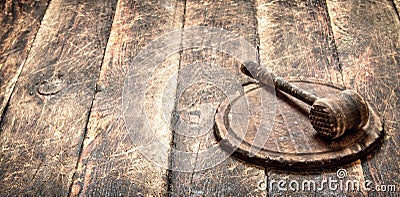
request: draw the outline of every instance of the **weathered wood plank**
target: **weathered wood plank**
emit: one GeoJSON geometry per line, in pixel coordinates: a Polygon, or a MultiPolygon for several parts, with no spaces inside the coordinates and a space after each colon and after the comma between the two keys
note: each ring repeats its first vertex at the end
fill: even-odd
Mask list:
{"type": "MultiPolygon", "coordinates": [[[[146,158],[146,153],[142,154],[138,148],[138,144],[133,143],[128,132],[147,133],[155,132],[157,138],[169,145],[172,137],[172,132],[169,128],[170,120],[164,120],[163,113],[172,113],[172,111],[162,111],[163,91],[168,90],[172,92],[172,99],[167,101],[168,105],[174,106],[174,93],[176,89],[176,84],[165,88],[170,76],[177,73],[179,62],[179,54],[177,53],[168,58],[156,68],[151,80],[148,71],[153,69],[134,61],[136,56],[155,39],[171,31],[182,27],[184,10],[184,2],[175,0],[159,1],[142,1],[120,0],[118,3],[109,41],[107,47],[104,61],[97,87],[97,91],[89,121],[87,135],[85,139],[82,154],[78,166],[78,172],[75,177],[71,193],[73,197],[78,195],[87,196],[116,196],[120,195],[127,196],[158,196],[167,193],[167,169],[161,167],[146,158]],[[138,121],[152,123],[158,127],[150,129],[138,124],[133,128],[129,128],[125,123],[122,111],[123,97],[123,88],[132,89],[131,97],[132,103],[136,103],[139,114],[131,113],[131,120],[138,121]],[[134,83],[124,87],[124,77],[130,77],[134,83]],[[144,88],[147,92],[135,91],[144,88]],[[145,102],[145,110],[140,109],[145,102]],[[140,100],[145,93],[145,100],[140,100]]],[[[152,51],[156,54],[164,51],[152,51]]]]}
{"type": "Polygon", "coordinates": [[[275,72],[279,76],[285,77],[288,76],[294,76],[311,77],[330,81],[334,83],[342,84],[341,69],[335,51],[335,46],[331,31],[329,27],[329,17],[326,11],[323,1],[293,1],[289,2],[283,1],[277,1],[259,0],[257,13],[258,19],[260,38],[260,47],[261,65],[275,72]]]}
{"type": "MultiPolygon", "coordinates": [[[[399,136],[397,133],[400,127],[399,123],[400,115],[399,111],[400,85],[399,74],[400,76],[400,22],[394,7],[390,1],[375,2],[367,1],[351,1],[329,0],[327,2],[330,13],[333,27],[333,31],[338,48],[339,56],[343,66],[343,73],[346,86],[356,89],[373,105],[377,107],[384,121],[384,127],[386,135],[381,149],[374,155],[363,162],[363,166],[366,179],[373,181],[372,187],[382,185],[396,185],[397,191],[400,186],[399,173],[400,163],[398,159],[400,154],[399,150],[396,147],[400,140],[399,136]]],[[[379,196],[385,196],[389,193],[383,192],[374,192],[370,195],[379,196]]]]}
{"type": "Polygon", "coordinates": [[[393,1],[394,3],[395,8],[394,6],[395,10],[395,12],[396,12],[399,18],[400,18],[399,9],[400,11],[400,0],[395,0],[393,1]]]}
{"type": "Polygon", "coordinates": [[[0,27],[1,25],[0,34],[0,121],[4,111],[14,88],[15,84],[23,66],[40,25],[40,23],[46,11],[48,0],[32,1],[25,1],[21,2],[12,0],[2,1],[0,5],[0,27]]]}
{"type": "Polygon", "coordinates": [[[89,1],[73,1],[55,0],[50,3],[17,83],[2,123],[0,137],[1,150],[0,155],[0,194],[5,195],[22,195],[67,196],[78,158],[89,113],[95,90],[95,83],[98,76],[112,20],[114,1],[99,2],[89,1]]]}
{"type": "MultiPolygon", "coordinates": [[[[260,60],[262,66],[271,70],[277,75],[283,77],[298,77],[301,79],[313,78],[322,81],[343,85],[341,65],[338,58],[327,9],[326,5],[324,1],[280,1],[258,0],[257,15],[260,40],[260,60]]],[[[336,180],[340,179],[336,176],[336,169],[324,170],[321,172],[296,172],[282,171],[266,168],[267,184],[266,188],[271,196],[280,195],[293,195],[294,191],[290,190],[289,183],[292,181],[300,184],[300,188],[295,188],[297,195],[330,195],[351,194],[351,192],[336,190],[330,190],[327,185],[321,187],[321,183],[329,179],[336,180]],[[301,189],[302,184],[304,180],[316,182],[316,187],[301,189]],[[287,181],[282,186],[278,185],[278,181],[287,181]]],[[[289,133],[288,128],[295,123],[282,119],[284,112],[280,112],[281,107],[277,106],[277,116],[278,121],[275,125],[278,132],[282,136],[284,140],[290,140],[290,137],[299,136],[289,133]],[[278,126],[284,124],[283,129],[278,126]]],[[[363,179],[362,169],[359,161],[352,164],[342,167],[348,171],[348,179],[355,180],[363,179]]],[[[284,141],[276,143],[286,143],[284,141]]]]}
{"type": "MultiPolygon", "coordinates": [[[[220,79],[225,79],[227,74],[222,71],[224,69],[243,84],[247,79],[237,71],[241,62],[228,54],[219,51],[214,47],[207,49],[201,48],[185,50],[182,55],[178,79],[177,102],[174,117],[173,128],[175,128],[173,146],[175,151],[171,155],[172,171],[170,175],[170,195],[175,196],[235,196],[254,195],[259,196],[266,195],[266,192],[258,190],[257,183],[264,178],[264,170],[231,157],[227,158],[217,165],[212,165],[222,153],[211,151],[213,147],[217,144],[213,130],[214,116],[215,111],[219,104],[227,96],[223,92],[228,89],[229,79],[217,82],[220,79]],[[176,153],[179,151],[187,153],[187,155],[176,153]],[[213,64],[207,66],[201,63],[213,64]],[[182,171],[183,167],[186,172],[182,171]]],[[[257,43],[254,1],[239,1],[235,0],[225,1],[190,1],[186,2],[185,27],[200,26],[222,28],[240,36],[248,41],[252,46],[256,47],[257,43]]],[[[209,34],[205,33],[199,43],[207,48],[209,34]]],[[[224,40],[224,34],[215,40],[224,40]]],[[[217,150],[222,151],[219,146],[217,150]]]]}

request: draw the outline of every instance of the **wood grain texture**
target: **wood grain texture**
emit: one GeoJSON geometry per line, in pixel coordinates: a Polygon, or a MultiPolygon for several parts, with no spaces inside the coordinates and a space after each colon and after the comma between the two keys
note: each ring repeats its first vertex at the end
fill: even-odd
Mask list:
{"type": "MultiPolygon", "coordinates": [[[[278,1],[258,0],[257,5],[258,32],[260,36],[260,61],[262,66],[272,71],[277,75],[283,77],[293,77],[301,79],[313,78],[330,83],[343,85],[342,69],[337,55],[335,42],[330,24],[329,16],[326,5],[324,1],[278,1]]],[[[278,171],[273,169],[266,168],[269,184],[272,180],[278,182],[282,180],[289,182],[293,180],[301,183],[305,180],[310,180],[314,181],[321,186],[321,182],[328,179],[329,177],[336,178],[336,169],[329,169],[317,173],[278,171]]],[[[277,143],[291,142],[290,138],[299,135],[295,131],[289,132],[293,122],[288,122],[284,117],[284,112],[282,107],[277,106],[276,123],[276,129],[280,130],[279,134],[283,140],[277,143]],[[279,129],[283,123],[283,128],[279,129]]],[[[327,186],[320,190],[297,190],[299,195],[354,195],[354,193],[342,191],[331,191],[327,186]]],[[[344,167],[348,172],[350,180],[363,178],[362,168],[360,164],[355,163],[344,167]]],[[[294,191],[286,190],[288,191],[280,190],[278,184],[267,187],[270,196],[283,195],[292,195],[294,191]]],[[[298,124],[307,124],[299,122],[298,124]]]]}
{"type": "Polygon", "coordinates": [[[326,80],[335,83],[342,84],[341,68],[337,58],[333,36],[329,24],[329,17],[327,13],[325,4],[321,1],[293,1],[289,2],[283,1],[277,1],[259,0],[257,10],[258,22],[258,26],[260,37],[260,53],[262,66],[271,70],[278,76],[284,77],[289,76],[294,76],[311,77],[326,80]]]}
{"type": "MultiPolygon", "coordinates": [[[[227,77],[222,71],[223,68],[242,83],[249,81],[239,71],[238,67],[242,62],[227,54],[214,49],[199,48],[183,51],[178,79],[177,102],[174,117],[173,128],[180,128],[181,123],[201,129],[201,135],[195,136],[189,136],[196,130],[191,128],[175,129],[173,147],[177,151],[192,153],[186,157],[172,153],[171,163],[173,170],[180,166],[193,167],[185,172],[175,171],[170,172],[170,196],[243,196],[248,195],[265,196],[266,192],[258,190],[257,183],[264,178],[264,170],[234,158],[230,157],[217,165],[212,165],[213,159],[209,162],[208,158],[216,158],[222,155],[217,151],[204,154],[217,144],[213,130],[214,114],[219,103],[225,98],[224,91],[228,88],[229,80],[216,83],[219,79],[227,77]],[[215,66],[194,66],[195,63],[208,63],[215,66]],[[208,72],[210,68],[216,70],[208,72]]],[[[256,47],[257,43],[254,1],[239,1],[235,0],[225,1],[186,1],[185,27],[200,26],[222,28],[240,36],[248,41],[252,46],[256,47]]],[[[206,40],[202,44],[207,45],[206,40]]],[[[204,37],[210,36],[206,33],[204,37]]]]}
{"type": "MultiPolygon", "coordinates": [[[[343,72],[345,85],[349,87],[357,90],[372,104],[377,107],[384,122],[384,127],[386,135],[382,148],[374,155],[364,161],[363,166],[366,179],[373,181],[372,186],[384,185],[396,185],[397,189],[399,188],[399,173],[400,163],[398,158],[400,153],[397,147],[400,139],[397,133],[400,127],[399,122],[400,115],[399,112],[400,82],[399,78],[400,70],[399,64],[400,60],[400,23],[393,4],[389,1],[376,2],[364,1],[355,1],[351,3],[346,1],[332,0],[327,1],[331,17],[335,37],[338,48],[339,56],[343,66],[343,72]]],[[[389,194],[385,192],[374,192],[370,195],[379,196],[385,196],[389,194]]]]}
{"type": "Polygon", "coordinates": [[[6,107],[6,106],[13,91],[14,87],[30,49],[40,25],[42,19],[47,8],[48,0],[32,1],[21,1],[7,0],[0,3],[0,27],[1,25],[0,34],[0,120],[6,107]]]}
{"type": "Polygon", "coordinates": [[[0,158],[0,191],[1,195],[25,195],[64,196],[68,194],[70,185],[77,161],[95,89],[95,84],[99,71],[113,16],[113,1],[106,1],[101,3],[90,1],[73,2],[60,0],[55,0],[50,3],[17,83],[1,127],[0,140],[1,147],[0,158]]]}
{"type": "MultiPolygon", "coordinates": [[[[137,144],[133,143],[128,132],[147,133],[154,132],[159,139],[169,145],[172,135],[169,125],[163,126],[163,113],[169,113],[161,110],[163,91],[169,89],[173,96],[177,85],[165,88],[167,82],[174,79],[167,77],[173,74],[177,74],[180,54],[172,55],[156,68],[151,79],[148,75],[148,68],[134,61],[135,56],[146,47],[155,39],[171,31],[182,27],[184,5],[182,1],[169,0],[165,1],[142,1],[120,0],[118,3],[109,41],[107,46],[103,65],[97,85],[97,91],[89,121],[88,129],[71,192],[71,196],[109,196],[143,196],[147,195],[158,196],[165,194],[167,190],[167,170],[158,166],[146,158],[146,154],[139,151],[137,144]],[[123,88],[132,88],[132,102],[136,103],[138,110],[144,102],[146,109],[139,114],[130,115],[133,120],[142,120],[159,126],[153,130],[147,129],[138,124],[135,128],[127,128],[122,111],[122,100],[123,88]],[[124,77],[131,77],[135,83],[124,87],[124,77]],[[134,90],[146,87],[146,92],[134,90]],[[140,100],[145,93],[145,100],[140,100]]],[[[173,98],[166,103],[173,106],[174,102],[173,98]]],[[[154,51],[159,54],[163,51],[154,51]]]]}
{"type": "Polygon", "coordinates": [[[400,11],[400,0],[395,0],[393,1],[394,5],[395,11],[396,12],[398,17],[400,18],[399,9],[400,11]]]}

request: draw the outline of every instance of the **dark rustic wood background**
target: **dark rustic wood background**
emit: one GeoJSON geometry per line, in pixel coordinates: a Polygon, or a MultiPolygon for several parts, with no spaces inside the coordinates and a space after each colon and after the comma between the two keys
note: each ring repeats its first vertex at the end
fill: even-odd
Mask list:
{"type": "MultiPolygon", "coordinates": [[[[130,140],[121,114],[122,94],[125,75],[129,66],[136,67],[140,76],[140,65],[131,65],[133,58],[152,40],[170,31],[190,26],[208,26],[222,28],[238,34],[260,50],[260,62],[281,77],[310,77],[337,83],[356,90],[377,107],[384,123],[385,139],[382,147],[370,156],[343,167],[348,173],[347,180],[372,180],[374,185],[395,185],[400,191],[399,132],[400,63],[399,52],[400,43],[399,0],[325,0],[274,0],[201,0],[196,1],[176,0],[154,0],[144,1],[122,0],[84,0],[80,1],[58,0],[2,0],[0,4],[0,113],[1,117],[0,140],[0,196],[13,195],[75,196],[79,195],[102,196],[164,195],[181,196],[251,196],[300,195],[315,196],[327,195],[358,196],[398,196],[399,192],[331,191],[327,188],[322,191],[293,193],[280,191],[275,187],[262,191],[256,186],[260,180],[320,180],[336,176],[336,169],[329,169],[318,172],[294,172],[254,166],[234,158],[229,158],[218,166],[204,171],[187,173],[167,170],[153,164],[137,151],[130,140]]],[[[188,63],[196,61],[221,62],[230,70],[235,70],[235,60],[216,51],[184,51],[168,58],[169,63],[177,63],[176,72],[188,63]]],[[[176,147],[190,150],[204,148],[213,141],[208,137],[191,141],[167,132],[165,136],[176,147]]],[[[201,93],[220,99],[216,91],[207,90],[201,93]]],[[[203,88],[193,87],[192,92],[199,93],[203,88]]],[[[174,155],[170,155],[171,166],[175,163],[174,155]]],[[[238,75],[242,83],[247,80],[238,75]]]]}

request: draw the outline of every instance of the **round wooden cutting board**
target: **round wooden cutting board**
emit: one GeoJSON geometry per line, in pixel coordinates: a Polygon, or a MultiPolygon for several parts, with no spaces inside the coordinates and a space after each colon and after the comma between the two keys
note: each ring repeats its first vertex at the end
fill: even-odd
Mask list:
{"type": "MultiPolygon", "coordinates": [[[[363,129],[347,131],[342,137],[332,140],[321,138],[313,128],[308,118],[309,106],[283,93],[277,92],[270,88],[251,83],[245,86],[245,95],[240,95],[234,100],[224,100],[218,108],[215,118],[216,126],[215,132],[217,137],[221,142],[221,147],[229,151],[234,151],[234,155],[248,162],[264,166],[280,168],[289,170],[302,169],[316,169],[333,167],[343,165],[365,156],[380,145],[384,136],[381,122],[373,106],[369,104],[369,121],[363,129]]],[[[290,80],[292,83],[321,97],[331,97],[344,89],[330,84],[324,84],[319,82],[290,80]]]]}

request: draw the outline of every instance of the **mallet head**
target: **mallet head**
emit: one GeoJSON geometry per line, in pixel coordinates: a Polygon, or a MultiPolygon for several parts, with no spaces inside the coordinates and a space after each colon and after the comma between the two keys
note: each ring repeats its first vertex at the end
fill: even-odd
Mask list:
{"type": "Polygon", "coordinates": [[[368,120],[369,116],[369,110],[367,105],[363,98],[356,92],[352,90],[344,90],[335,98],[325,98],[317,99],[312,106],[310,112],[309,118],[313,127],[321,136],[332,139],[336,138],[342,135],[346,130],[353,129],[359,129],[365,126],[368,120]]]}

